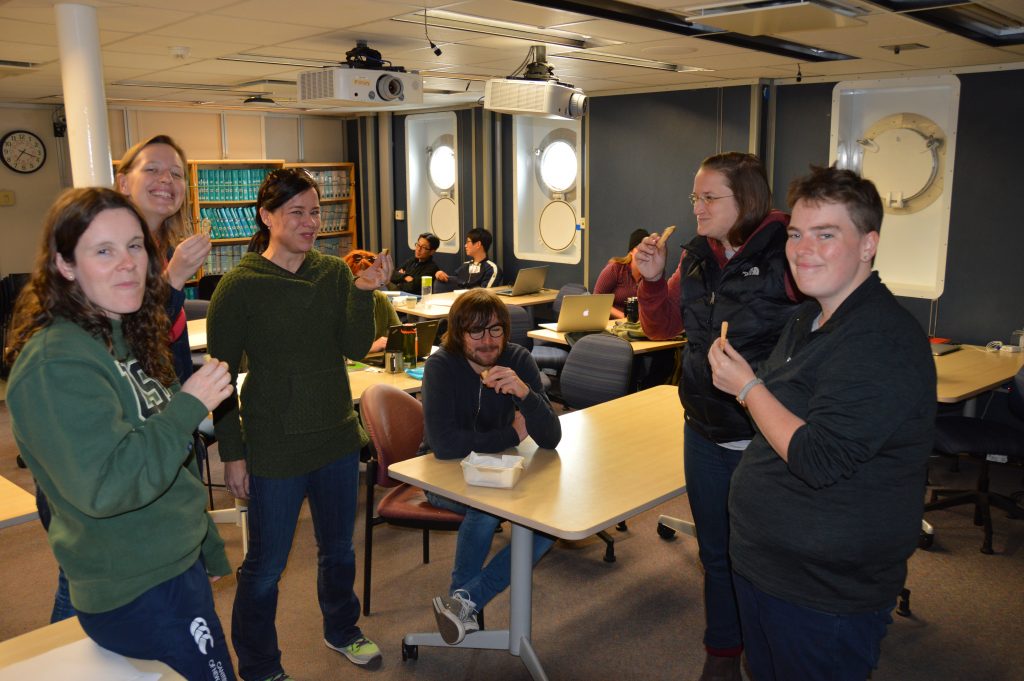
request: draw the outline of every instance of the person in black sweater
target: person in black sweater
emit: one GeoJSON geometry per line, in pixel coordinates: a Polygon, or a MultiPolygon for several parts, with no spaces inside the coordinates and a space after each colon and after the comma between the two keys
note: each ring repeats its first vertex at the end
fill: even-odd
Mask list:
{"type": "Polygon", "coordinates": [[[440,246],[440,242],[437,236],[429,232],[420,234],[415,245],[414,256],[400,265],[393,273],[388,288],[416,295],[421,295],[422,276],[434,276],[439,268],[433,259],[433,255],[440,246]]]}
{"type": "MultiPolygon", "coordinates": [[[[542,448],[555,448],[561,437],[560,423],[543,391],[538,367],[527,349],[508,342],[511,323],[507,308],[496,295],[483,289],[475,289],[457,297],[449,315],[449,325],[440,349],[426,360],[423,381],[425,432],[423,451],[432,451],[438,459],[461,459],[472,453],[498,453],[514,447],[529,436],[542,448]]],[[[506,546],[484,567],[500,518],[428,492],[430,504],[465,514],[458,534],[455,563],[448,595],[433,598],[433,607],[441,635],[448,644],[459,644],[466,634],[479,630],[477,610],[510,585],[511,546],[506,546]]],[[[532,555],[535,563],[549,549],[555,539],[535,532],[532,555]]]]}
{"type": "Polygon", "coordinates": [[[792,183],[788,196],[792,212],[786,252],[799,289],[809,297],[783,331],[776,348],[755,374],[728,341],[714,342],[708,354],[716,388],[735,396],[748,410],[758,430],[733,477],[729,503],[731,526],[730,551],[746,652],[752,675],[759,681],[817,679],[863,681],[877,665],[890,614],[906,576],[906,560],[917,546],[928,457],[933,444],[937,376],[924,331],[872,271],[883,211],[875,185],[848,170],[816,167],[810,175],[792,183]]]}

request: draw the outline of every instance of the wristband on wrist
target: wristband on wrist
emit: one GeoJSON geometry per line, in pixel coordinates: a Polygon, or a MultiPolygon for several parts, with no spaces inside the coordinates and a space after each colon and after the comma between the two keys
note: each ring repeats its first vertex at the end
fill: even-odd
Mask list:
{"type": "Polygon", "coordinates": [[[747,396],[752,389],[758,385],[762,385],[765,383],[761,378],[755,378],[746,383],[736,396],[736,399],[741,406],[746,407],[746,400],[747,396]]]}

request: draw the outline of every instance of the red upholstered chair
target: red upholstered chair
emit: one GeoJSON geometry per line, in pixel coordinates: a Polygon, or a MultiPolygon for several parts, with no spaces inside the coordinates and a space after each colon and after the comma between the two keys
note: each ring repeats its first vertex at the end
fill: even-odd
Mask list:
{"type": "Polygon", "coordinates": [[[373,527],[382,523],[422,529],[423,563],[429,563],[429,530],[457,530],[463,519],[462,515],[432,506],[421,489],[390,478],[388,472],[390,465],[416,456],[423,437],[424,420],[422,404],[414,397],[390,385],[378,384],[370,387],[363,393],[360,402],[360,415],[375,451],[367,465],[366,476],[366,509],[364,564],[363,613],[368,616],[370,608],[373,527]],[[390,489],[375,506],[375,491],[378,486],[390,489]]]}

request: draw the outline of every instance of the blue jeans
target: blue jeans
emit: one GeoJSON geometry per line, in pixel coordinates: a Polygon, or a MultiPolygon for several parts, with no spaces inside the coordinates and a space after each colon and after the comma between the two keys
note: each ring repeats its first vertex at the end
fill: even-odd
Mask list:
{"type": "Polygon", "coordinates": [[[699,547],[699,555],[705,571],[704,588],[706,625],[703,642],[710,652],[738,654],[738,649],[743,643],[729,557],[729,530],[728,499],[731,477],[742,457],[742,452],[722,447],[700,435],[694,428],[687,424],[684,428],[684,465],[688,498],[692,513],[699,547]]]}
{"type": "Polygon", "coordinates": [[[162,661],[190,681],[234,681],[235,677],[225,636],[215,609],[209,580],[201,562],[197,561],[184,573],[150,589],[128,604],[104,613],[78,613],[80,624],[88,636],[102,647],[128,657],[162,661]]]}
{"type": "MultiPolygon", "coordinates": [[[[54,603],[51,613],[50,623],[55,623],[77,615],[70,599],[69,584],[63,569],[58,565],[58,583],[55,593],[54,603]]],[[[51,519],[51,513],[47,499],[40,487],[36,483],[36,506],[43,528],[48,531],[51,519]]]]}
{"type": "MultiPolygon", "coordinates": [[[[490,550],[495,531],[502,519],[430,492],[425,493],[431,505],[465,514],[458,532],[455,560],[449,594],[458,589],[466,590],[478,609],[482,609],[491,600],[509,586],[511,574],[511,544],[502,548],[484,568],[484,562],[490,550]]],[[[533,539],[533,562],[535,565],[554,543],[554,537],[535,532],[533,539]]]]}
{"type": "Polygon", "coordinates": [[[232,616],[232,640],[239,663],[239,675],[248,681],[262,679],[283,671],[275,623],[280,577],[286,565],[302,502],[308,496],[318,551],[318,598],[323,617],[324,638],[332,645],[340,647],[347,645],[362,635],[357,623],[361,606],[354,592],[355,560],[352,542],[357,502],[359,460],[357,451],[305,475],[281,479],[250,476],[250,496],[248,509],[249,546],[239,574],[232,616]]]}
{"type": "Polygon", "coordinates": [[[773,597],[758,589],[737,573],[734,579],[741,615],[746,655],[752,677],[757,681],[865,681],[872,669],[877,667],[880,656],[880,643],[890,622],[892,606],[873,612],[843,615],[814,610],[773,597]]]}

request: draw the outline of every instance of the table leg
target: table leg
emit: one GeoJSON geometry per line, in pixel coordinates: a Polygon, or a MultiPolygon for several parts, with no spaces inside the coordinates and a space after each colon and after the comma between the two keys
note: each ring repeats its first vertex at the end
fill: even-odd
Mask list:
{"type": "Polygon", "coordinates": [[[975,417],[977,410],[977,397],[973,397],[964,401],[963,408],[963,415],[967,417],[975,417]]]}

